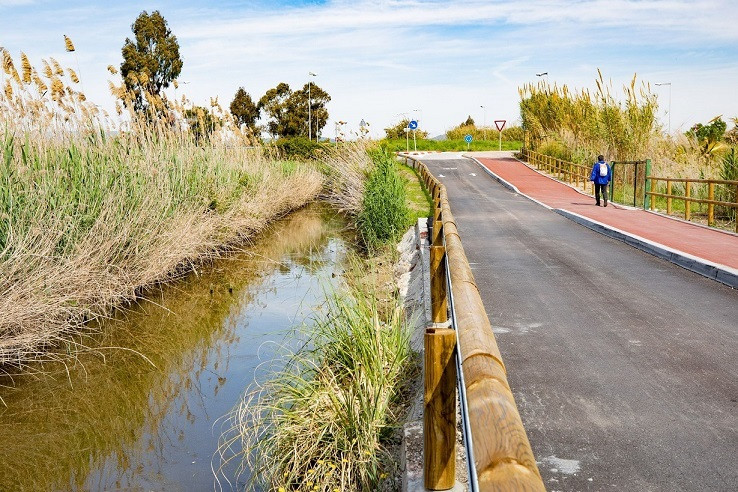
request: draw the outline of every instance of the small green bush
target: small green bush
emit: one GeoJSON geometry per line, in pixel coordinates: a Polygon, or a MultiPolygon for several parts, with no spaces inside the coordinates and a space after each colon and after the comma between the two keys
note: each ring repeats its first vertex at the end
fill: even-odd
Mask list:
{"type": "Polygon", "coordinates": [[[410,215],[406,203],[406,195],[404,182],[399,173],[393,156],[385,150],[372,152],[372,158],[376,166],[371,172],[367,181],[361,209],[357,218],[357,224],[362,241],[368,250],[372,251],[383,243],[397,239],[409,225],[409,219],[410,215]]]}
{"type": "Polygon", "coordinates": [[[323,145],[303,137],[297,137],[295,138],[286,138],[280,139],[273,143],[273,147],[277,149],[281,157],[287,159],[312,160],[320,158],[324,154],[323,145]]]}

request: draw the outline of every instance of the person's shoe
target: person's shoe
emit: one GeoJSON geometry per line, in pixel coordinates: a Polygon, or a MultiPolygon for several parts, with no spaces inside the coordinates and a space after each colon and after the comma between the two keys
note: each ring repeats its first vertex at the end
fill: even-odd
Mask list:
{"type": "Polygon", "coordinates": [[[608,207],[607,206],[608,203],[606,199],[604,202],[604,207],[608,207]]]}
{"type": "Polygon", "coordinates": [[[600,203],[598,202],[597,201],[596,206],[600,206],[600,203]]]}

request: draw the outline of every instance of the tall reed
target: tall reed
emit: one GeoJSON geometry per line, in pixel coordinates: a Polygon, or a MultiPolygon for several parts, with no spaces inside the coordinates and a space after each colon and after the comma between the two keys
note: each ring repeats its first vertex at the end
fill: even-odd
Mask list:
{"type": "Polygon", "coordinates": [[[214,133],[211,139],[196,141],[175,110],[152,98],[152,109],[170,108],[163,119],[128,115],[118,125],[87,100],[70,74],[54,60],[44,61],[41,75],[23,58],[24,78],[20,77],[8,52],[3,50],[3,70],[8,77],[0,101],[0,321],[0,367],[7,371],[23,368],[32,360],[66,356],[48,349],[62,345],[73,355],[86,321],[108,315],[110,309],[134,298],[139,288],[174,278],[227,247],[250,238],[269,221],[315,198],[322,188],[322,175],[311,165],[286,165],[246,146],[249,137],[236,131],[214,133]]]}
{"type": "Polygon", "coordinates": [[[570,158],[580,163],[589,162],[600,153],[612,160],[631,160],[645,157],[659,134],[659,127],[656,117],[657,101],[648,84],[636,85],[636,76],[624,89],[624,100],[620,101],[612,93],[611,84],[606,83],[599,69],[594,93],[587,89],[572,91],[565,85],[561,87],[542,81],[537,84],[527,84],[520,89],[521,103],[521,116],[532,145],[539,146],[550,141],[561,142],[570,154],[570,158]]]}
{"type": "Polygon", "coordinates": [[[374,491],[384,476],[382,462],[390,458],[383,443],[394,426],[393,403],[411,365],[411,352],[402,309],[395,300],[392,309],[382,309],[386,316],[381,316],[376,297],[364,292],[353,291],[347,294],[331,294],[307,336],[307,342],[293,354],[288,354],[284,368],[269,376],[265,383],[252,386],[240,405],[230,414],[228,431],[222,436],[221,449],[223,458],[241,460],[243,469],[250,474],[249,489],[332,491],[338,490],[374,491]]]}

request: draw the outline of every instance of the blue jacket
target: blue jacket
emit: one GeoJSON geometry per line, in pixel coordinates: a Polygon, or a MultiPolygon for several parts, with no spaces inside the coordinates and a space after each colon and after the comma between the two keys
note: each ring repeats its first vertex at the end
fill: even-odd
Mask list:
{"type": "Polygon", "coordinates": [[[600,184],[608,184],[612,177],[612,171],[609,165],[604,161],[599,161],[594,164],[591,172],[590,181],[600,184]],[[603,162],[607,167],[607,176],[600,176],[599,167],[603,162]]]}

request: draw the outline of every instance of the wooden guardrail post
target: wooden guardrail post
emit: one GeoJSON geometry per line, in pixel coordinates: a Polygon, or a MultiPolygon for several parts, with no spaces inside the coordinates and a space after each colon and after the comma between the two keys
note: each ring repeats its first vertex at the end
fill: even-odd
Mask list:
{"type": "Polygon", "coordinates": [[[447,287],[446,280],[446,266],[445,259],[446,251],[444,246],[440,245],[431,245],[430,250],[431,294],[431,318],[433,323],[445,323],[448,319],[447,287]]]}
{"type": "Polygon", "coordinates": [[[738,233],[738,185],[736,185],[735,188],[735,192],[734,197],[735,205],[734,209],[736,213],[735,214],[735,232],[738,233]]]}
{"type": "Polygon", "coordinates": [[[427,328],[424,337],[424,366],[425,370],[424,385],[424,487],[430,490],[449,490],[455,485],[456,443],[456,368],[454,357],[456,342],[456,332],[452,329],[427,328]]]}
{"type": "Polygon", "coordinates": [[[708,225],[713,227],[714,223],[714,204],[712,203],[714,200],[714,183],[709,181],[708,186],[708,225]]]}
{"type": "Polygon", "coordinates": [[[656,180],[650,179],[650,195],[646,195],[644,202],[644,208],[651,210],[655,210],[655,200],[656,184],[656,180]]]}
{"type": "Polygon", "coordinates": [[[685,196],[686,200],[684,200],[685,204],[685,220],[689,221],[691,218],[691,202],[689,199],[691,195],[691,184],[688,180],[685,184],[685,196]]]}
{"type": "Polygon", "coordinates": [[[667,203],[666,207],[667,211],[667,215],[672,213],[672,181],[667,179],[667,203]]]}

